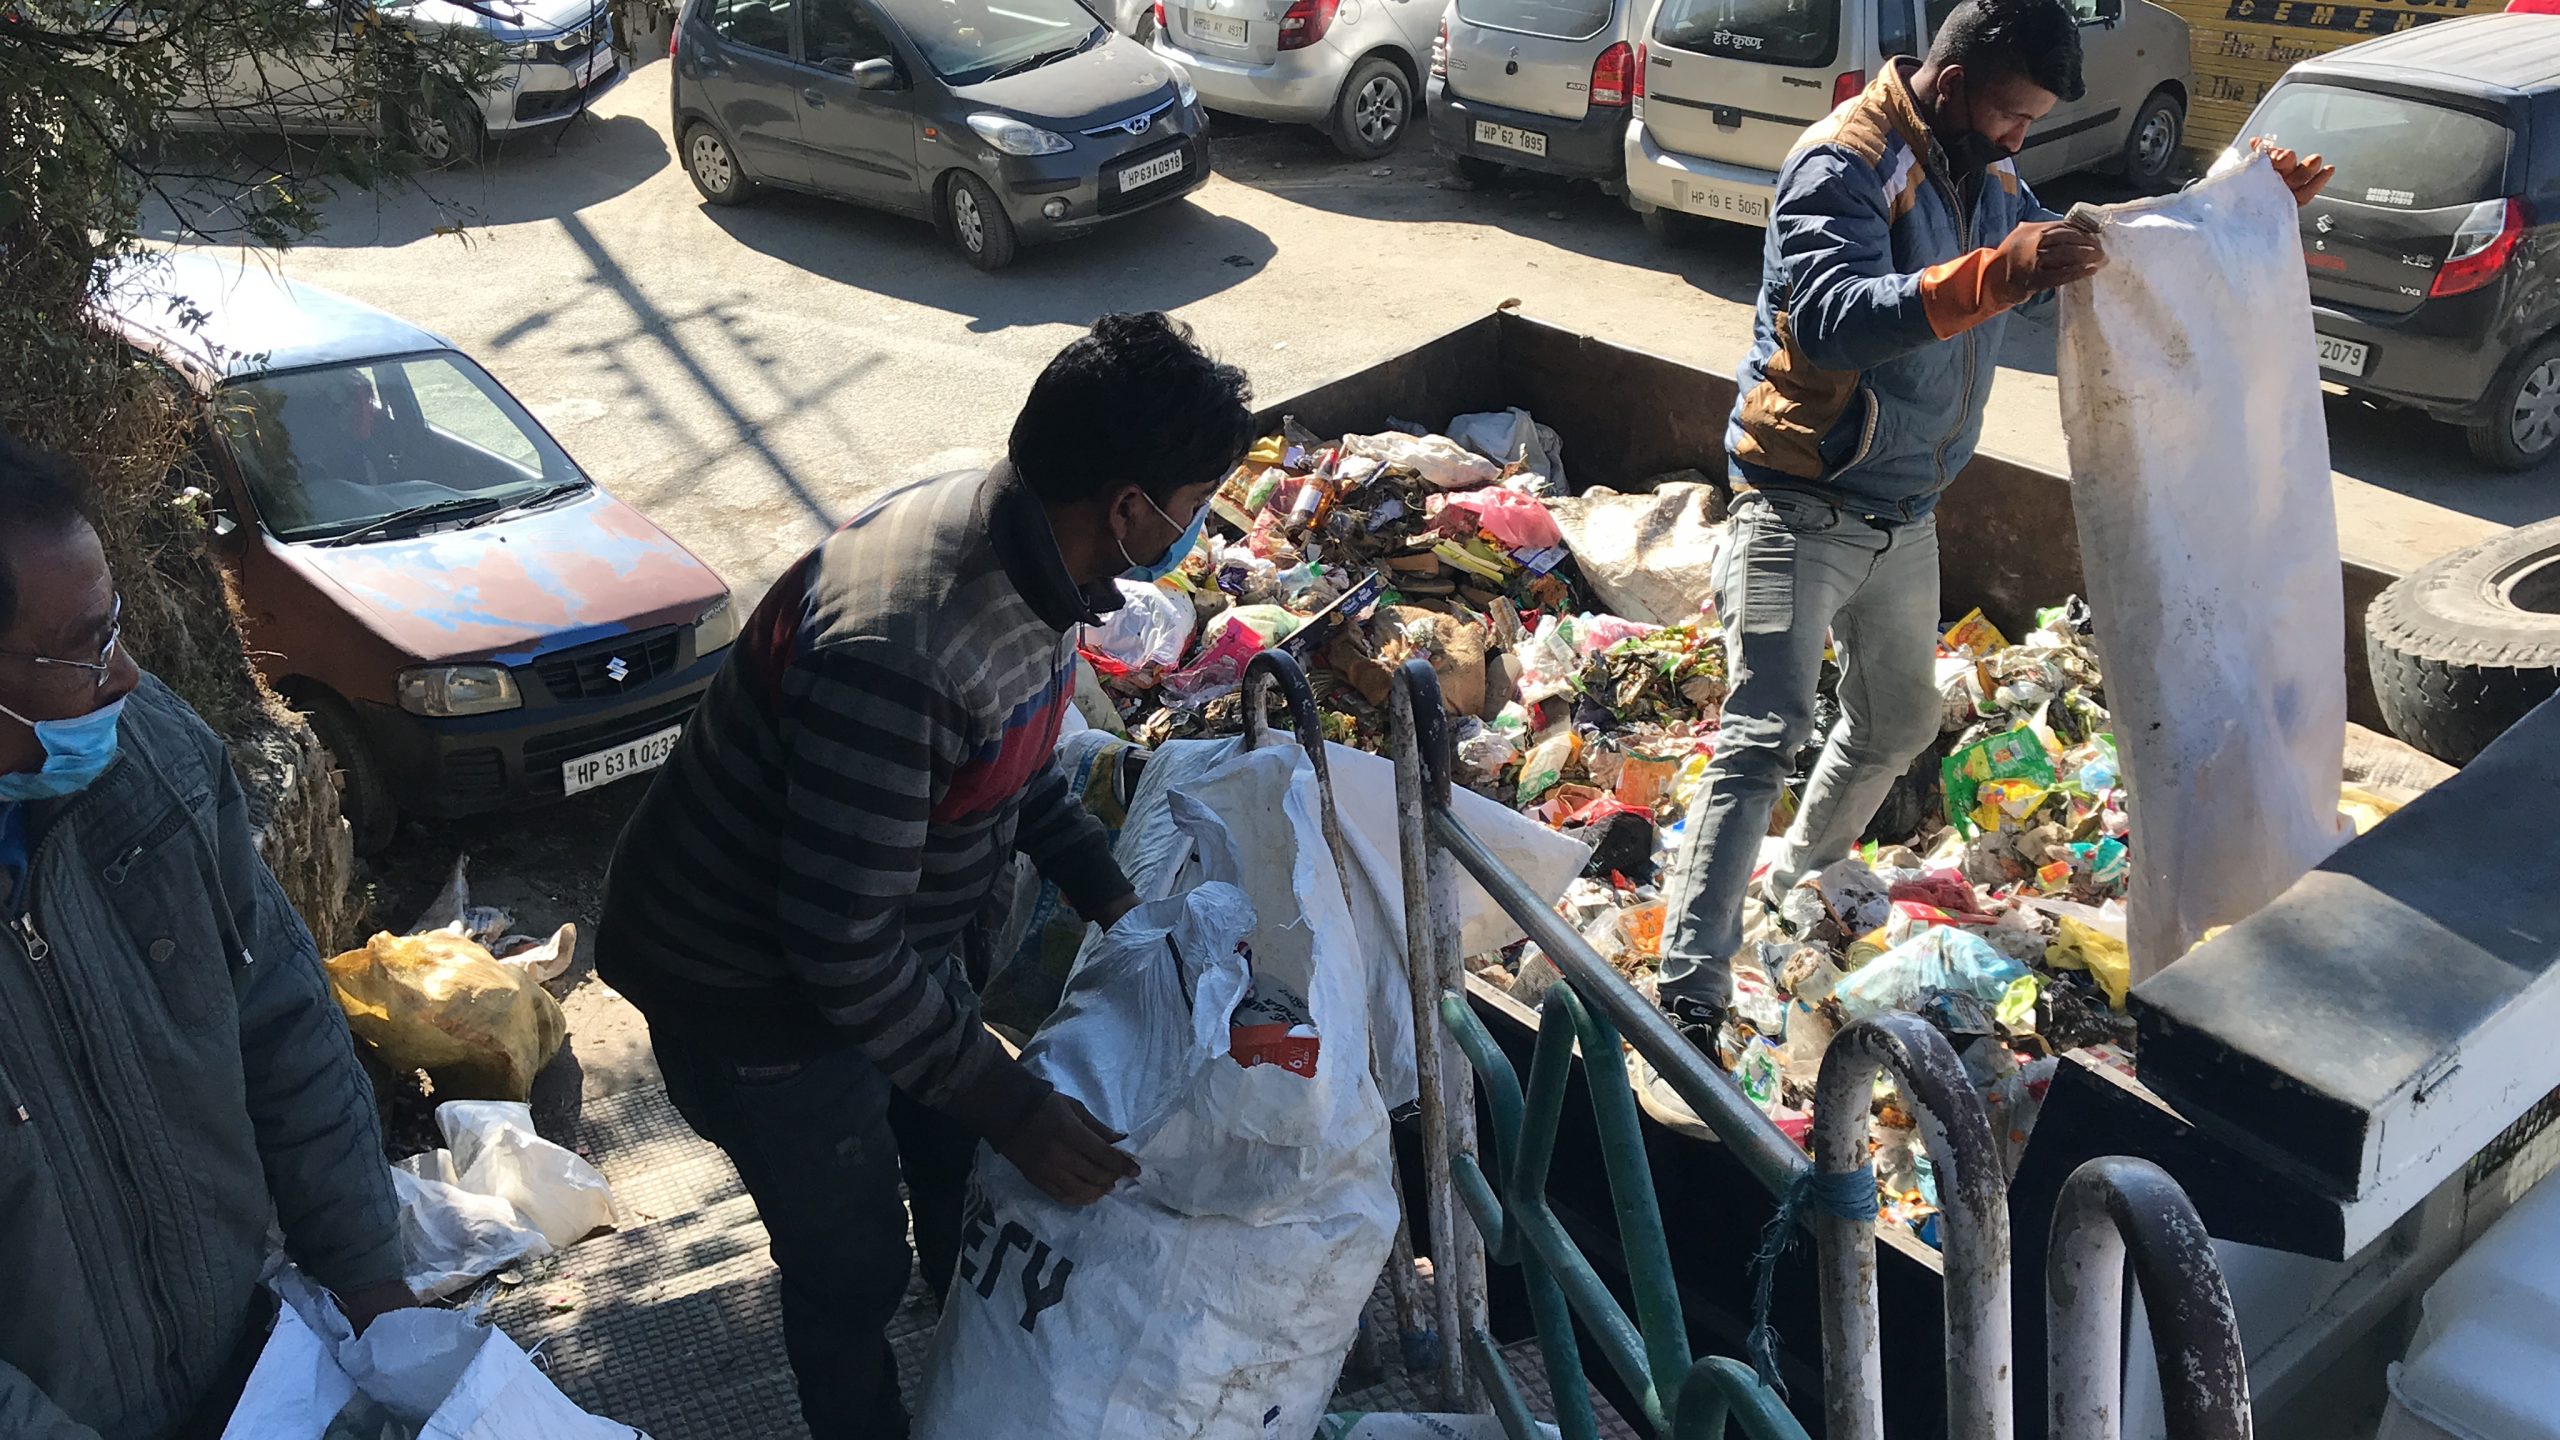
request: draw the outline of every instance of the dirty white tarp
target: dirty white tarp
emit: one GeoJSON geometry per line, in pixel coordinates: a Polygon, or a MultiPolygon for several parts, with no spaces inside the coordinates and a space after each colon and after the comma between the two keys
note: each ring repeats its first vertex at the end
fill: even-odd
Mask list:
{"type": "Polygon", "coordinates": [[[2136,981],[2174,961],[2209,927],[2239,920],[2269,901],[2342,843],[2338,796],[2345,722],[2343,597],[2330,469],[2296,206],[2266,161],[2258,158],[2176,195],[2104,209],[2107,265],[2092,281],[2065,288],[2058,372],[2079,536],[2135,832],[2128,935],[2136,981]]]}

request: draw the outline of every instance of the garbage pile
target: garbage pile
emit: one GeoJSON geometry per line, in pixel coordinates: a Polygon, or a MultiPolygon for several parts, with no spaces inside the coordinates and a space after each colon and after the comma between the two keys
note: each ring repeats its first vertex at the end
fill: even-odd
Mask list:
{"type": "MultiPolygon", "coordinates": [[[[1587,843],[1592,858],[1557,907],[1599,953],[1648,991],[1672,922],[1662,892],[1713,751],[1729,678],[1710,585],[1692,579],[1666,593],[1663,576],[1712,576],[1724,534],[1704,513],[1704,487],[1662,486],[1657,494],[1565,496],[1560,439],[1523,411],[1459,416],[1440,434],[1414,426],[1324,439],[1291,422],[1258,444],[1211,501],[1221,526],[1173,575],[1154,585],[1122,582],[1127,605],[1083,644],[1117,727],[1141,744],[1237,733],[1243,665],[1265,647],[1289,651],[1309,674],[1330,740],[1379,751],[1392,668],[1419,655],[1440,675],[1461,783],[1587,843]],[[1614,613],[1596,601],[1607,593],[1643,614],[1614,613]]],[[[1719,1059],[1782,1129],[1804,1142],[1822,1052],[1839,1026],[1891,1008],[1917,1013],[1945,1032],[1991,1107],[1994,1136],[2013,1170],[2061,1051],[2088,1047],[2129,1068],[2123,905],[2130,864],[2127,810],[2086,605],[2075,599],[2037,615],[2034,632],[2013,644],[1977,611],[1945,629],[1938,652],[1943,736],[1888,798],[1862,849],[1779,895],[1755,880],[1730,1019],[1715,1039],[1719,1059]]],[[[1910,1115],[1880,1092],[1878,1170],[1886,1220],[1932,1235],[1936,1191],[1910,1115]]],[[[1556,971],[1527,943],[1469,961],[1478,975],[1535,1005],[1556,971]]],[[[1802,754],[1770,828],[1784,832],[1837,710],[1837,671],[1826,665],[1815,742],[1802,754]]]]}

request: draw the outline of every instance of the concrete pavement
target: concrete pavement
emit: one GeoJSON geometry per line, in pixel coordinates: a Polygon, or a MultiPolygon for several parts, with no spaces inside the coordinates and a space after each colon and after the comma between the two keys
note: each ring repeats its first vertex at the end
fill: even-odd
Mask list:
{"type": "MultiPolygon", "coordinates": [[[[679,167],[667,129],[668,66],[652,58],[552,144],[518,141],[477,169],[431,177],[423,191],[336,201],[325,233],[281,257],[285,272],[397,312],[469,349],[544,419],[589,471],[675,533],[748,595],[878,488],[992,454],[1039,365],[1098,312],[1159,307],[1180,314],[1270,396],[1370,363],[1516,298],[1529,314],[1713,368],[1731,368],[1747,345],[1759,256],[1759,233],[1737,229],[1666,251],[1596,188],[1534,179],[1471,194],[1417,140],[1380,163],[1343,161],[1312,131],[1220,121],[1214,179],[1191,199],[982,276],[922,224],[801,196],[768,193],[734,210],[703,206],[679,167]]],[[[2332,400],[2342,525],[2351,554],[2399,568],[2560,505],[2552,475],[2489,479],[2472,472],[2452,431],[2332,400]]],[[[2054,395],[2052,326],[2030,321],[2013,328],[1985,447],[2055,469],[2067,468],[2054,395]]],[[[2095,181],[2056,186],[2055,201],[2120,198],[2095,181]]]]}

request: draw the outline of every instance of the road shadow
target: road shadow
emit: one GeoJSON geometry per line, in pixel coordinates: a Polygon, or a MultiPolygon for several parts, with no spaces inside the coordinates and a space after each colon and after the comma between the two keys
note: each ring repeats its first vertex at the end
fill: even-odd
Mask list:
{"type": "MultiPolygon", "coordinates": [[[[634,189],[669,164],[671,156],[662,134],[642,115],[588,113],[553,127],[496,140],[477,162],[394,180],[372,190],[341,185],[317,205],[323,222],[317,233],[294,241],[297,246],[332,249],[395,246],[433,235],[546,219],[604,203],[634,189]]],[[[172,175],[142,207],[141,231],[145,238],[170,242],[234,238],[223,231],[236,197],[278,173],[309,169],[295,142],[268,136],[206,136],[171,141],[162,164],[172,175]]]]}
{"type": "Polygon", "coordinates": [[[702,207],[703,216],[733,241],[823,280],[962,316],[972,332],[991,333],[1022,325],[1089,325],[1098,314],[1130,310],[1173,310],[1233,287],[1261,268],[1277,251],[1269,238],[1251,225],[1180,200],[1119,219],[1081,238],[1027,248],[1008,269],[988,274],[975,269],[928,223],[847,203],[794,193],[768,192],[743,206],[702,207]]]}
{"type": "Polygon", "coordinates": [[[2496,472],[2471,458],[2459,431],[2415,411],[2385,406],[2333,391],[2324,394],[2332,466],[2338,473],[2445,509],[2511,527],[2560,516],[2560,462],[2551,462],[2521,473],[2496,472]]]}

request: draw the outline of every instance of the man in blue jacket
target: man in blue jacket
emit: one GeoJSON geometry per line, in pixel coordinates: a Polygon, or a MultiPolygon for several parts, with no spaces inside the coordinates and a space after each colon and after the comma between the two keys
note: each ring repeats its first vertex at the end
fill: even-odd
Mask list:
{"type": "MultiPolygon", "coordinates": [[[[1667,897],[1673,923],[1661,967],[1661,1003],[1709,1040],[1727,1005],[1743,901],[1782,781],[1809,735],[1826,636],[1838,641],[1842,722],[1831,732],[1769,882],[1774,892],[1850,852],[1894,781],[1938,734],[1941,708],[1933,673],[1940,605],[1935,501],[1974,455],[2008,312],[2094,273],[2104,262],[2095,234],[2067,224],[2038,204],[2014,166],[2030,125],[2083,90],[2077,21],[2060,0],[1964,0],[1940,27],[1926,61],[1893,60],[1866,90],[1805,132],[1780,173],[1768,228],[1754,342],[1737,376],[1739,395],[1726,437],[1737,500],[1718,596],[1735,684],[1667,897]]],[[[2318,160],[2273,151],[2277,171],[2305,202],[2327,177],[2318,160]]]]}

